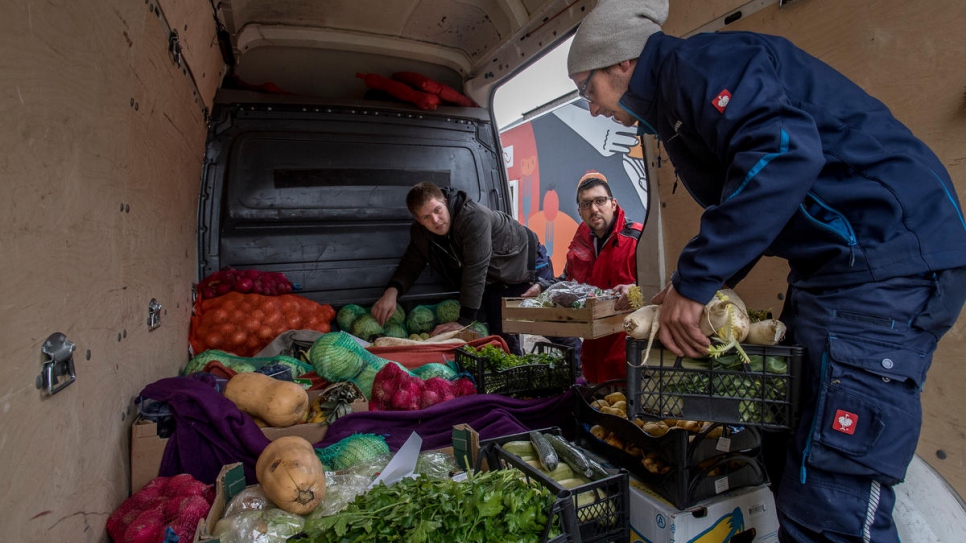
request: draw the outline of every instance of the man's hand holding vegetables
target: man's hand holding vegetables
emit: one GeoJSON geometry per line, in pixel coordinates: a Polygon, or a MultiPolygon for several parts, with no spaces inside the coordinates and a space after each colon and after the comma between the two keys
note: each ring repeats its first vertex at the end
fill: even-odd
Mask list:
{"type": "Polygon", "coordinates": [[[780,37],[744,32],[701,33],[683,40],[660,32],[668,13],[668,0],[600,0],[578,29],[568,55],[568,73],[594,116],[602,115],[658,139],[673,164],[675,176],[704,210],[697,235],[682,250],[669,288],[661,295],[660,340],[678,354],[698,355],[707,340],[694,331],[700,309],[723,285],[736,286],[762,256],[777,256],[789,262],[789,288],[781,317],[791,342],[805,346],[802,412],[788,451],[783,475],[773,477],[782,543],[822,541],[899,541],[892,513],[896,497],[892,487],[902,481],[916,449],[921,423],[920,394],[939,339],[956,322],[966,297],[966,221],[950,175],[939,158],[881,103],[837,71],[780,37]]]}
{"type": "Polygon", "coordinates": [[[699,324],[705,305],[683,297],[675,291],[673,285],[669,283],[665,288],[651,299],[651,303],[661,305],[659,333],[660,342],[678,356],[698,358],[707,356],[710,339],[701,330],[699,324]]]}

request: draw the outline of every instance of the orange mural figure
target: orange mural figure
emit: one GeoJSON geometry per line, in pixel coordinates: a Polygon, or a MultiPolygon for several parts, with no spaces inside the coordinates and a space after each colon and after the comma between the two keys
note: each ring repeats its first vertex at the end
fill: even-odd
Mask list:
{"type": "Polygon", "coordinates": [[[550,189],[545,193],[542,209],[528,217],[528,226],[538,237],[541,242],[545,245],[552,262],[555,275],[562,273],[567,259],[567,249],[580,223],[565,213],[559,212],[559,200],[556,190],[550,189]]]}

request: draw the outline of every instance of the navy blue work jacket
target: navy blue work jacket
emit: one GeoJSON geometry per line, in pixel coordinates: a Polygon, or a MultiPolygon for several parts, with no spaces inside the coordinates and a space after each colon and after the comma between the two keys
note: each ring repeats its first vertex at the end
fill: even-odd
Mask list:
{"type": "Polygon", "coordinates": [[[735,285],[763,255],[786,258],[790,265],[789,282],[801,288],[829,288],[966,266],[966,223],[949,174],[936,155],[881,103],[834,69],[779,37],[743,32],[722,32],[681,39],[659,33],[648,38],[620,105],[638,120],[640,133],[657,133],[682,183],[704,209],[699,232],[683,249],[672,281],[679,293],[695,301],[706,303],[723,284],[735,285]]]}

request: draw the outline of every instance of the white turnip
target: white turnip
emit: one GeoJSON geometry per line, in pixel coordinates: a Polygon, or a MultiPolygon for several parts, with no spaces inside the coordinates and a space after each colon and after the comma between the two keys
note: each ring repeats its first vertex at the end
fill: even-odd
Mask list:
{"type": "Polygon", "coordinates": [[[786,326],[780,321],[776,319],[768,319],[751,323],[749,332],[745,342],[757,345],[776,345],[784,338],[786,331],[786,326]]]}
{"type": "Polygon", "coordinates": [[[732,289],[722,289],[717,292],[714,298],[706,304],[700,324],[701,331],[719,345],[713,345],[708,348],[708,352],[712,357],[717,358],[734,348],[738,351],[743,361],[748,364],[749,359],[740,344],[748,335],[751,325],[745,304],[732,289]]]}
{"type": "Polygon", "coordinates": [[[659,329],[660,305],[647,305],[627,315],[624,319],[623,326],[628,335],[637,339],[642,339],[647,338],[648,341],[640,365],[634,367],[639,367],[646,366],[653,343],[659,329]]]}

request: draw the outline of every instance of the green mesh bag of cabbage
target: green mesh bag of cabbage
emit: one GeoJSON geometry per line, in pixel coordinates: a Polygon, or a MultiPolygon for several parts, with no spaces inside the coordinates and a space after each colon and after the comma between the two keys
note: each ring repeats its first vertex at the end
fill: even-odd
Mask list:
{"type": "MultiPolygon", "coordinates": [[[[372,387],[375,376],[387,363],[399,364],[372,354],[364,348],[347,333],[340,331],[323,334],[314,342],[308,353],[309,361],[319,376],[331,383],[348,381],[355,384],[367,398],[371,398],[372,387]]],[[[403,369],[411,375],[425,379],[438,376],[448,380],[454,379],[459,371],[454,360],[446,364],[434,363],[426,364],[414,370],[403,369]]]]}
{"type": "Polygon", "coordinates": [[[267,365],[281,364],[289,367],[294,378],[314,370],[312,366],[295,358],[283,355],[272,357],[253,358],[239,356],[218,350],[207,350],[193,357],[182,371],[181,375],[189,375],[193,373],[202,371],[209,362],[217,361],[226,367],[237,372],[246,372],[255,371],[267,365]]]}
{"type": "Polygon", "coordinates": [[[354,434],[324,448],[316,448],[315,452],[326,471],[339,471],[348,469],[361,465],[366,465],[383,456],[390,454],[390,450],[384,438],[374,434],[354,434]]]}

